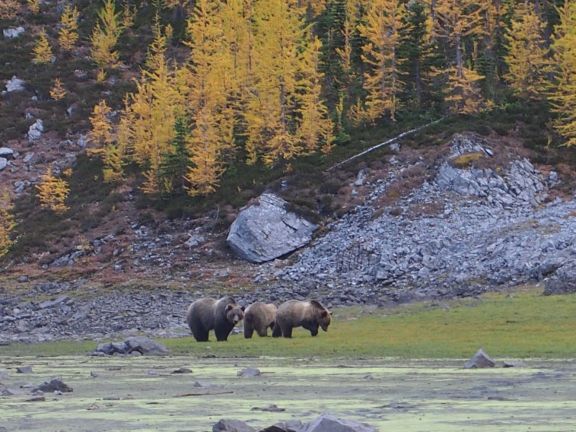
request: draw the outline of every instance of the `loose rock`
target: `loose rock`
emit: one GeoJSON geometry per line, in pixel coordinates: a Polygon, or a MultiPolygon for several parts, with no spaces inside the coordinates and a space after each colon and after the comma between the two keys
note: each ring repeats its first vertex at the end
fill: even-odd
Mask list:
{"type": "Polygon", "coordinates": [[[261,376],[261,371],[257,368],[248,367],[241,370],[237,372],[237,376],[242,377],[254,377],[261,376]]]}
{"type": "Polygon", "coordinates": [[[46,382],[35,388],[34,392],[35,391],[40,391],[48,393],[49,392],[71,392],[74,390],[61,380],[55,378],[51,380],[46,382]]]}
{"type": "Polygon", "coordinates": [[[464,368],[468,369],[477,368],[491,368],[495,366],[495,362],[480,348],[473,357],[466,362],[464,368]]]}
{"type": "Polygon", "coordinates": [[[172,374],[187,374],[192,373],[192,370],[184,367],[180,368],[179,368],[173,371],[172,370],[172,374]]]}
{"type": "Polygon", "coordinates": [[[44,131],[44,127],[43,122],[41,119],[37,119],[29,128],[27,135],[29,141],[34,141],[39,139],[44,131]]]}
{"type": "Polygon", "coordinates": [[[352,421],[340,419],[331,415],[322,415],[307,425],[301,432],[376,432],[375,428],[368,425],[352,421]]]}
{"type": "Polygon", "coordinates": [[[20,366],[22,367],[17,367],[17,370],[16,368],[17,373],[26,374],[32,373],[32,367],[30,366],[20,366]]]}
{"type": "Polygon", "coordinates": [[[25,82],[23,80],[19,79],[15,76],[14,76],[9,80],[8,80],[5,87],[6,87],[6,92],[10,93],[11,92],[21,91],[24,90],[24,86],[25,82]]]}
{"type": "Polygon", "coordinates": [[[0,157],[7,159],[13,159],[14,157],[14,150],[8,147],[0,147],[0,157]]]}
{"type": "Polygon", "coordinates": [[[256,430],[244,422],[237,420],[229,420],[223,419],[216,423],[213,427],[212,431],[215,432],[256,432],[256,430]]]}

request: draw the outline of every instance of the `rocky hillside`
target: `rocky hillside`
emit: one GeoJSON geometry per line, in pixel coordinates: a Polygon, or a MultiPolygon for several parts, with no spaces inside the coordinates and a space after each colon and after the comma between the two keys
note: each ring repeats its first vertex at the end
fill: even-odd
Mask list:
{"type": "Polygon", "coordinates": [[[402,153],[389,157],[389,169],[383,178],[368,170],[361,170],[352,185],[353,193],[366,195],[365,201],[343,217],[323,229],[323,233],[308,247],[285,263],[273,263],[260,272],[263,279],[276,280],[282,285],[304,287],[332,301],[348,303],[364,302],[380,304],[389,301],[405,301],[416,299],[475,295],[493,289],[549,279],[548,289],[552,291],[568,288],[558,278],[566,280],[576,254],[576,204],[573,195],[559,197],[559,177],[557,172],[540,170],[522,155],[521,149],[500,140],[491,141],[472,134],[457,134],[442,148],[440,156],[433,161],[420,160],[414,164],[406,165],[407,155],[402,153]],[[390,199],[398,194],[408,176],[415,176],[417,171],[425,180],[389,205],[390,199]]]}

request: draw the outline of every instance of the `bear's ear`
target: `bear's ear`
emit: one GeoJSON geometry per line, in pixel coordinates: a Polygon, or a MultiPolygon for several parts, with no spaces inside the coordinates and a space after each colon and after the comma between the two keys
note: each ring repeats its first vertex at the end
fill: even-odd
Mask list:
{"type": "Polygon", "coordinates": [[[233,309],[233,305],[231,304],[227,304],[229,305],[226,305],[225,311],[227,312],[233,309]]]}
{"type": "Polygon", "coordinates": [[[323,317],[323,318],[328,316],[329,312],[325,310],[324,309],[321,313],[321,317],[323,317]]]}

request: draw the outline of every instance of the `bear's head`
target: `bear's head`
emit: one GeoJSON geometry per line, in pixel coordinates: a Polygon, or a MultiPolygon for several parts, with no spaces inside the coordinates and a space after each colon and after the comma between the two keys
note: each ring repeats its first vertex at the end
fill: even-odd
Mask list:
{"type": "Polygon", "coordinates": [[[243,306],[241,307],[236,304],[228,304],[225,309],[226,317],[227,320],[235,325],[239,322],[244,318],[244,310],[245,308],[243,306]]]}
{"type": "Polygon", "coordinates": [[[331,322],[331,312],[326,308],[318,301],[312,300],[311,303],[315,308],[317,314],[317,318],[319,326],[326,332],[331,322]]]}

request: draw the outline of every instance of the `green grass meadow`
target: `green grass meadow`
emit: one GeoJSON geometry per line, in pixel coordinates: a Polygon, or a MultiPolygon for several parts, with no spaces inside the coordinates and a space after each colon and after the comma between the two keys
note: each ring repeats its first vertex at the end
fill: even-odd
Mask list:
{"type": "MultiPolygon", "coordinates": [[[[424,358],[467,358],[482,346],[494,358],[565,358],[576,357],[576,295],[542,296],[538,290],[528,289],[512,293],[486,295],[481,298],[417,304],[377,309],[346,308],[334,310],[333,323],[327,333],[321,332],[315,339],[302,329],[296,329],[293,339],[255,338],[246,341],[241,335],[232,335],[226,343],[196,343],[191,336],[172,339],[159,339],[176,355],[231,357],[269,356],[274,357],[326,357],[359,358],[381,357],[424,358]]],[[[78,342],[60,341],[40,344],[14,344],[0,348],[0,355],[33,355],[50,356],[88,353],[95,348],[97,342],[89,341],[78,342]]]]}

